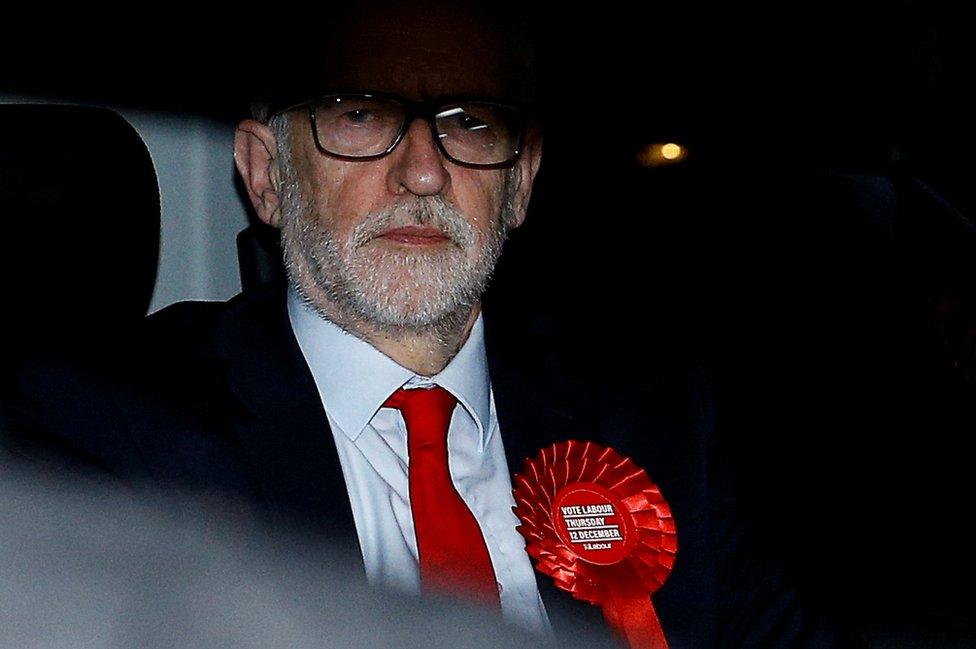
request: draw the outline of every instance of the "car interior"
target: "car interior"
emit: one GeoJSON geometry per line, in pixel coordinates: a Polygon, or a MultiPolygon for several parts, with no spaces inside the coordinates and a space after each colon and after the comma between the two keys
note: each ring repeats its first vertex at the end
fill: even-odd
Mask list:
{"type": "MultiPolygon", "coordinates": [[[[974,495],[971,439],[976,420],[976,196],[973,184],[973,42],[959,7],[946,2],[859,3],[821,2],[816,9],[657,7],[572,11],[541,6],[532,10],[540,35],[544,160],[525,226],[513,232],[492,283],[512,294],[511,312],[530,324],[540,311],[598,330],[603,326],[658,340],[680,339],[699,350],[710,373],[721,426],[733,432],[744,503],[769,552],[785,565],[814,600],[853,625],[873,647],[963,647],[976,642],[974,535],[968,517],[974,495]]],[[[273,38],[254,58],[241,55],[248,19],[193,21],[183,14],[108,26],[103,21],[56,25],[27,20],[23,32],[1,46],[0,119],[6,127],[0,146],[0,279],[5,299],[4,388],[24,364],[54,356],[94,363],[146,316],[180,300],[221,300],[283,277],[278,234],[253,215],[233,166],[232,141],[235,124],[247,116],[247,79],[288,59],[287,30],[269,29],[247,39],[273,38]]]]}

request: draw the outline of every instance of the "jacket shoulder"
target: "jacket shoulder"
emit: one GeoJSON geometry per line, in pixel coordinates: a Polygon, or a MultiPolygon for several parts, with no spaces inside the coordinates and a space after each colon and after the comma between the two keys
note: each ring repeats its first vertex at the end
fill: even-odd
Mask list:
{"type": "Polygon", "coordinates": [[[207,361],[231,355],[237,347],[245,346],[254,339],[264,337],[271,329],[277,335],[287,322],[284,286],[270,285],[251,291],[243,292],[226,301],[185,301],[172,304],[146,318],[137,335],[133,346],[134,357],[152,361],[153,357],[164,363],[192,359],[207,361]]]}
{"type": "Polygon", "coordinates": [[[227,382],[229,361],[223,351],[242,313],[269,311],[255,304],[257,297],[241,294],[225,302],[179,302],[148,316],[131,334],[108,350],[94,350],[81,360],[46,359],[23,366],[17,376],[10,397],[2,444],[32,463],[52,464],[48,458],[69,458],[69,463],[124,479],[149,477],[207,484],[231,481],[240,472],[232,466],[225,471],[228,481],[216,476],[223,465],[236,465],[239,453],[226,425],[241,409],[227,382]]]}

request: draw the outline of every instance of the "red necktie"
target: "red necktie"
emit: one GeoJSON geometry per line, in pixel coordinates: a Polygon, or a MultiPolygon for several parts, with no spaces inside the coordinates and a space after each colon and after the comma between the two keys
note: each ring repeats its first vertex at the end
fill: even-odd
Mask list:
{"type": "Polygon", "coordinates": [[[425,591],[457,593],[499,607],[498,590],[489,554],[478,523],[454,487],[448,465],[447,434],[456,399],[443,388],[436,386],[431,389],[398,389],[383,405],[401,410],[407,428],[409,460],[409,492],[419,556],[421,583],[425,591]]]}

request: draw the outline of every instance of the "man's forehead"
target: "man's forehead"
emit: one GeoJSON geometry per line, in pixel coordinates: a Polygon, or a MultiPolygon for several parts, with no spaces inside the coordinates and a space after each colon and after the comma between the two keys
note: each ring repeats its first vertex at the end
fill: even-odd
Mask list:
{"type": "Polygon", "coordinates": [[[330,90],[369,90],[402,95],[414,100],[435,100],[442,97],[464,96],[492,98],[520,105],[535,104],[535,61],[532,34],[524,15],[513,9],[515,0],[459,0],[366,0],[342,4],[320,4],[300,10],[281,11],[269,18],[264,33],[274,34],[269,51],[248,50],[244,67],[252,103],[252,115],[263,121],[276,111],[303,103],[330,90]]]}
{"type": "Polygon", "coordinates": [[[323,87],[338,87],[368,89],[402,94],[415,99],[425,99],[448,95],[477,95],[504,98],[518,93],[506,64],[505,45],[499,33],[473,13],[447,3],[436,3],[422,12],[408,5],[378,10],[356,12],[334,26],[314,61],[323,87]]]}

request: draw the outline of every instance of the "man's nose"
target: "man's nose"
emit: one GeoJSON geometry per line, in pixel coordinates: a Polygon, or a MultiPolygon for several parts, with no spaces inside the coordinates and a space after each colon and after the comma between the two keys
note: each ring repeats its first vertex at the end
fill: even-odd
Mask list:
{"type": "Polygon", "coordinates": [[[390,191],[400,195],[406,191],[423,196],[440,194],[450,186],[450,174],[445,166],[446,162],[433,138],[435,137],[428,123],[422,119],[414,119],[395,151],[391,153],[393,164],[389,172],[388,181],[390,191]]]}

